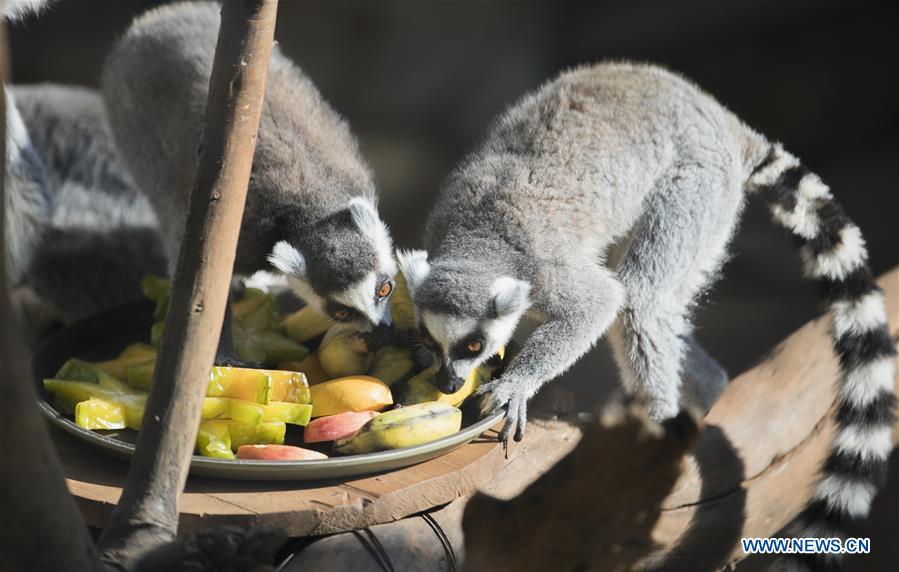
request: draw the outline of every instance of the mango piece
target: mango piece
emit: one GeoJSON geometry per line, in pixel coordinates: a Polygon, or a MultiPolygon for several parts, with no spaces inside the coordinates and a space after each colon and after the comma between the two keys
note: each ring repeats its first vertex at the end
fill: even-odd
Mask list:
{"type": "Polygon", "coordinates": [[[376,352],[371,368],[368,372],[369,375],[382,381],[391,387],[398,383],[408,379],[412,372],[414,367],[414,363],[411,350],[394,346],[385,346],[376,352]]]}
{"type": "Polygon", "coordinates": [[[323,371],[332,379],[342,377],[365,374],[371,368],[374,358],[374,353],[370,351],[367,343],[360,333],[351,326],[344,324],[339,324],[328,330],[318,349],[318,358],[323,371]]]}
{"type": "Polygon", "coordinates": [[[126,378],[128,385],[134,388],[148,391],[151,385],[155,368],[155,360],[130,365],[126,369],[126,378]]]}
{"type": "Polygon", "coordinates": [[[116,378],[121,380],[125,380],[127,376],[127,368],[135,364],[155,361],[156,351],[142,343],[130,346],[124,351],[117,358],[97,363],[96,366],[116,378]]]}
{"type": "Polygon", "coordinates": [[[312,417],[321,417],[343,413],[350,411],[378,411],[392,404],[393,400],[389,386],[377,379],[369,376],[360,375],[340,378],[315,385],[310,388],[312,405],[312,417]]]}
{"type": "Polygon", "coordinates": [[[307,306],[286,317],[281,323],[288,336],[295,341],[302,344],[325,333],[333,324],[331,320],[314,309],[309,306],[307,306]]]}
{"type": "Polygon", "coordinates": [[[122,429],[126,427],[125,406],[121,403],[95,398],[77,403],[75,410],[75,421],[78,426],[90,430],[105,430],[122,429]]]}
{"type": "Polygon", "coordinates": [[[260,331],[256,337],[256,342],[266,355],[265,359],[263,363],[270,364],[274,364],[283,361],[301,361],[307,357],[310,349],[277,332],[271,331],[260,331]]]}
{"type": "Polygon", "coordinates": [[[154,321],[160,321],[164,320],[169,304],[171,296],[171,282],[166,278],[151,274],[147,274],[141,281],[139,285],[144,296],[155,302],[156,306],[154,312],[154,321]]]}

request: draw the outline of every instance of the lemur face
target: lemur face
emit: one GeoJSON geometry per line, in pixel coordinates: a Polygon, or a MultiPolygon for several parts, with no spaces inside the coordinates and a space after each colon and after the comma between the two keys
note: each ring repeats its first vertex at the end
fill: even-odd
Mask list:
{"type": "Polygon", "coordinates": [[[433,365],[439,369],[435,379],[439,389],[447,394],[459,390],[470,372],[495,354],[509,342],[520,319],[530,305],[528,297],[530,286],[526,282],[506,276],[492,278],[458,269],[446,270],[439,267],[432,269],[427,260],[427,254],[421,250],[398,254],[400,266],[406,278],[415,307],[417,320],[423,346],[433,358],[433,365]]]}
{"type": "Polygon", "coordinates": [[[322,237],[315,243],[320,245],[316,252],[304,253],[288,241],[280,241],[275,246],[268,260],[279,270],[287,275],[291,289],[310,306],[337,322],[351,324],[359,331],[388,330],[391,324],[390,300],[395,284],[396,266],[392,253],[392,244],[386,227],[378,217],[373,205],[367,198],[353,198],[347,207],[349,215],[349,227],[331,225],[328,236],[322,237]]]}

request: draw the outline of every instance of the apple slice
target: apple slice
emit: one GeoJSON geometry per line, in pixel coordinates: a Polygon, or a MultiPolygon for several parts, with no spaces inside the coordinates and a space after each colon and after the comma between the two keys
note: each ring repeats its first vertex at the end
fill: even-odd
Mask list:
{"type": "Polygon", "coordinates": [[[318,418],[310,422],[304,430],[304,443],[312,443],[334,441],[351,437],[365,424],[380,413],[371,411],[349,412],[318,418]]]}
{"type": "Polygon", "coordinates": [[[244,459],[278,461],[295,461],[328,459],[327,455],[314,451],[293,446],[283,445],[273,445],[254,444],[240,446],[237,451],[237,459],[244,459]]]}

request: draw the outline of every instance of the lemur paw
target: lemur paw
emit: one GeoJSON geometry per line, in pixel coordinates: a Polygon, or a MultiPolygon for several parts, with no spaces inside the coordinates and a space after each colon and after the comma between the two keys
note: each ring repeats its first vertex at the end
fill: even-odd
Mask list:
{"type": "Polygon", "coordinates": [[[481,415],[491,415],[505,408],[506,412],[506,419],[502,430],[499,436],[499,440],[507,445],[510,436],[514,433],[514,441],[521,441],[524,435],[527,418],[527,406],[528,396],[521,384],[501,378],[481,386],[475,394],[481,396],[481,415]]]}

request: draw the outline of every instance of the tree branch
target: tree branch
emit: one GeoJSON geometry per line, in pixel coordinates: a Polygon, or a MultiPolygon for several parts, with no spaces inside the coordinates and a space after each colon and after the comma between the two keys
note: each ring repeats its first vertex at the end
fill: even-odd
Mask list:
{"type": "Polygon", "coordinates": [[[276,18],[277,0],[231,0],[222,4],[222,16],[211,78],[198,165],[191,196],[186,230],[175,274],[171,302],[155,375],[136,449],[122,495],[100,540],[104,560],[113,567],[127,569],[142,552],[175,538],[178,518],[177,501],[185,484],[199,420],[201,400],[204,396],[223,321],[251,168],[276,18]]]}

